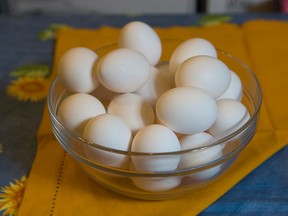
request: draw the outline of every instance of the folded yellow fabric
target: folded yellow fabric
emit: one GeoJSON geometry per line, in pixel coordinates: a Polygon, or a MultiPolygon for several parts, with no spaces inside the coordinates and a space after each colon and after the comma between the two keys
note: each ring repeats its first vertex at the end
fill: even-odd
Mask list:
{"type": "MultiPolygon", "coordinates": [[[[229,52],[240,59],[252,68],[259,78],[263,89],[264,100],[260,117],[259,129],[252,141],[229,170],[224,176],[199,192],[191,194],[175,199],[156,202],[152,201],[142,201],[121,196],[107,190],[95,183],[80,170],[72,158],[61,148],[52,134],[48,111],[45,110],[38,136],[38,148],[22,203],[19,212],[19,216],[60,215],[104,215],[135,215],[135,210],[141,209],[136,215],[195,215],[202,211],[232,187],[260,164],[288,143],[288,113],[285,109],[288,105],[288,97],[286,93],[288,74],[288,63],[287,59],[288,53],[288,22],[264,21],[259,20],[247,23],[242,26],[227,24],[202,28],[198,27],[185,27],[157,28],[160,37],[185,39],[192,37],[203,37],[209,40],[217,47],[229,52]]],[[[72,47],[82,46],[94,49],[117,41],[119,29],[106,27],[95,30],[75,29],[64,29],[58,34],[55,56],[55,65],[63,52],[72,47]]]]}

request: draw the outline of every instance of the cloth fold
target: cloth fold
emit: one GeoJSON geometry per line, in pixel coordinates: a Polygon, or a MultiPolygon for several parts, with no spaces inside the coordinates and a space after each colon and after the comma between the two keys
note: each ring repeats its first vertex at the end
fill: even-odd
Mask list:
{"type": "MultiPolygon", "coordinates": [[[[207,27],[187,27],[155,28],[161,38],[172,38],[187,39],[193,37],[202,37],[208,39],[217,47],[230,53],[248,65],[255,73],[259,79],[263,90],[263,105],[261,109],[259,126],[256,135],[232,166],[222,177],[196,193],[192,193],[172,200],[158,201],[144,201],[128,198],[109,191],[96,183],[83,173],[70,155],[63,150],[57,142],[52,133],[48,110],[45,108],[41,125],[38,134],[38,148],[22,203],[19,210],[18,216],[35,215],[100,215],[135,215],[135,211],[140,215],[197,215],[215,201],[263,162],[288,143],[288,114],[287,110],[288,102],[288,96],[285,91],[288,79],[288,61],[284,58],[288,58],[288,22],[256,20],[245,23],[241,26],[229,24],[207,27]]],[[[61,55],[71,47],[82,46],[94,49],[116,42],[120,29],[109,27],[103,27],[95,30],[66,28],[60,31],[57,38],[54,63],[56,65],[61,55]]],[[[56,75],[55,66],[52,77],[56,75]]]]}

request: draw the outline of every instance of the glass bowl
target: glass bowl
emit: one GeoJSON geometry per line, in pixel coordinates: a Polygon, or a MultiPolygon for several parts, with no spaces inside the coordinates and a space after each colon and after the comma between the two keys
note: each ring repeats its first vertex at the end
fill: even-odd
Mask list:
{"type": "MultiPolygon", "coordinates": [[[[209,145],[199,148],[190,149],[183,151],[164,153],[143,153],[127,151],[122,151],[104,147],[95,143],[90,142],[68,130],[61,122],[57,116],[58,107],[63,99],[71,94],[62,84],[57,77],[51,86],[48,98],[48,105],[53,132],[59,143],[77,162],[90,177],[98,183],[111,190],[120,194],[139,199],[150,200],[159,200],[175,198],[188,193],[193,193],[217,179],[230,167],[253,137],[256,131],[259,114],[262,98],[261,89],[258,80],[250,69],[235,57],[221,50],[217,50],[219,59],[223,61],[230,69],[237,73],[242,82],[243,92],[243,97],[242,102],[246,107],[250,114],[250,118],[241,128],[225,137],[209,145]],[[203,164],[187,168],[178,168],[172,171],[146,172],[134,170],[131,164],[131,158],[134,157],[144,160],[169,161],[176,157],[183,157],[211,150],[214,148],[222,148],[222,154],[203,164]],[[120,157],[125,157],[126,165],[120,167],[104,164],[91,160],[85,153],[84,148],[88,148],[108,154],[116,155],[120,157]]],[[[176,46],[183,41],[179,40],[166,39],[162,41],[163,51],[161,62],[167,62],[176,46]]],[[[95,51],[100,56],[116,48],[116,45],[108,45],[95,51]]]]}

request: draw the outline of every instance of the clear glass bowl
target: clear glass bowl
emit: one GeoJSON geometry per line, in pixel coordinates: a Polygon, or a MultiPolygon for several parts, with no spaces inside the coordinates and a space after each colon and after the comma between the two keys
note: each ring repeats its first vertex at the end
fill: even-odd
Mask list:
{"type": "MultiPolygon", "coordinates": [[[[242,102],[249,111],[251,118],[238,130],[216,142],[204,147],[175,152],[163,153],[140,153],[124,151],[102,147],[96,143],[92,143],[78,136],[70,131],[62,124],[57,116],[57,110],[62,100],[70,94],[56,77],[51,87],[48,98],[48,104],[53,132],[60,144],[78,163],[89,176],[97,182],[107,188],[115,192],[134,198],[148,200],[158,200],[169,199],[195,192],[201,188],[206,186],[216,179],[220,178],[223,173],[231,166],[241,152],[251,140],[255,133],[257,125],[262,98],[261,89],[258,80],[250,69],[235,57],[221,50],[217,50],[219,58],[232,70],[237,73],[242,82],[243,90],[243,97],[242,102]],[[137,157],[152,160],[168,160],[172,158],[209,150],[219,146],[222,150],[222,154],[207,163],[183,169],[179,168],[175,170],[166,172],[147,172],[137,171],[133,169],[130,163],[132,157],[137,157]],[[109,154],[116,154],[126,158],[127,165],[122,167],[114,167],[90,160],[83,149],[86,147],[109,154]]],[[[175,47],[182,41],[165,39],[163,42],[163,54],[161,61],[168,61],[175,47]]],[[[98,56],[102,56],[109,51],[116,48],[116,45],[109,45],[96,50],[98,56]]]]}

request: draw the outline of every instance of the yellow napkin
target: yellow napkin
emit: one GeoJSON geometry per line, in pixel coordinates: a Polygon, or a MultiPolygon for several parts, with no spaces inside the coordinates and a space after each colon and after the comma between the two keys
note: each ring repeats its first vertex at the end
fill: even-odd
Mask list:
{"type": "MultiPolygon", "coordinates": [[[[38,148],[22,203],[19,212],[19,216],[60,215],[96,215],[100,216],[113,215],[135,215],[135,210],[137,215],[195,215],[202,211],[232,187],[254,169],[286,144],[288,140],[288,114],[287,110],[288,102],[288,97],[286,93],[288,74],[288,45],[287,41],[288,35],[288,22],[264,21],[250,21],[242,26],[229,24],[207,27],[185,27],[157,28],[160,37],[185,39],[192,37],[203,37],[211,41],[215,46],[227,51],[240,59],[251,67],[257,75],[261,83],[263,90],[264,100],[260,117],[259,129],[252,141],[229,170],[224,176],[199,192],[187,195],[173,200],[157,201],[142,201],[125,197],[109,191],[95,183],[83,173],[71,157],[59,146],[52,133],[47,108],[45,110],[38,136],[38,148]]],[[[94,49],[101,46],[115,42],[120,29],[106,27],[95,30],[75,29],[64,29],[58,34],[55,56],[56,65],[60,55],[69,48],[77,46],[83,46],[94,49]]]]}

